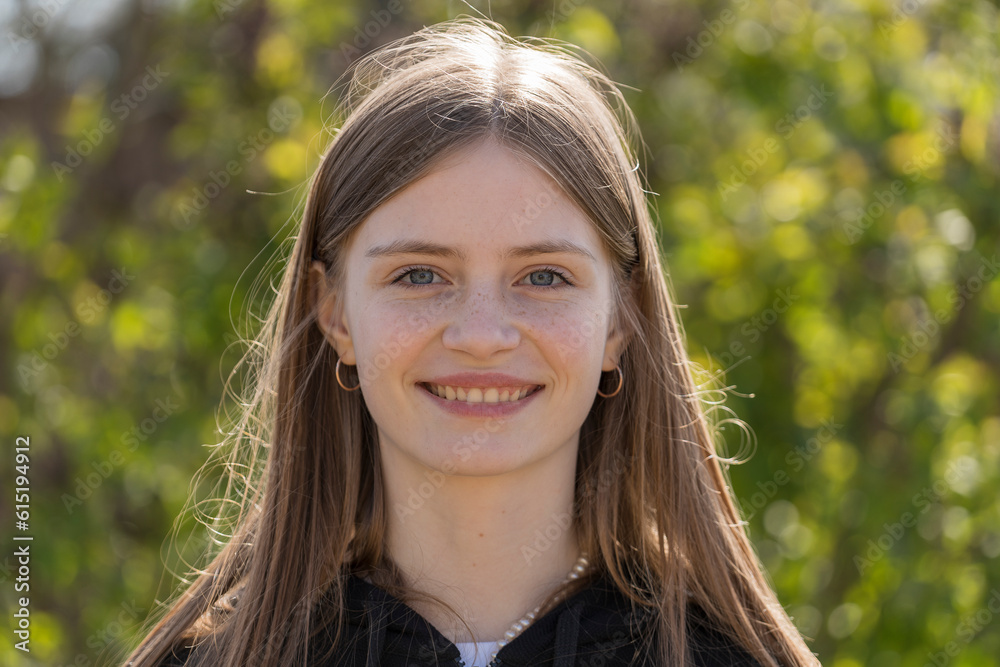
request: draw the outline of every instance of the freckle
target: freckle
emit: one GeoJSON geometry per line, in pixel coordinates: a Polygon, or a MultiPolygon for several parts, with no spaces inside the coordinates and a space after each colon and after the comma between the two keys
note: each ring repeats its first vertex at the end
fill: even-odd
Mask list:
{"type": "Polygon", "coordinates": [[[483,533],[479,533],[479,537],[483,537],[484,535],[483,533]]]}

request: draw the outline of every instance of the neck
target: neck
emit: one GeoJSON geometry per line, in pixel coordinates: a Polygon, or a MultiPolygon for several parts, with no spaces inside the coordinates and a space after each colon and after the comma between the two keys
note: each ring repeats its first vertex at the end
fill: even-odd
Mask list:
{"type": "Polygon", "coordinates": [[[489,476],[444,475],[409,461],[390,460],[383,468],[389,514],[388,545],[389,555],[405,575],[409,586],[420,592],[431,594],[449,604],[472,629],[472,636],[460,621],[439,606],[415,599],[410,605],[453,642],[500,640],[516,620],[540,604],[565,581],[580,553],[572,517],[576,448],[567,446],[541,461],[509,473],[489,476]]]}

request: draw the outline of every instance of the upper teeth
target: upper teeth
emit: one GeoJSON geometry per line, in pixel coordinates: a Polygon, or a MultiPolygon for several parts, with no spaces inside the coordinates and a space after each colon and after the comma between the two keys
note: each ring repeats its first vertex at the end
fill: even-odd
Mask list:
{"type": "Polygon", "coordinates": [[[512,402],[524,397],[533,389],[535,385],[526,385],[520,388],[508,387],[470,388],[471,389],[426,383],[427,387],[438,396],[447,400],[459,400],[474,403],[485,403],[512,402]]]}

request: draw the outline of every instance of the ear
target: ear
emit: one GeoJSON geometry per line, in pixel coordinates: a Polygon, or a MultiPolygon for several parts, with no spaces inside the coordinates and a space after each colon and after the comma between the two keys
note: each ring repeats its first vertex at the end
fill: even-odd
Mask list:
{"type": "Polygon", "coordinates": [[[326,273],[326,266],[320,261],[313,260],[308,275],[308,285],[309,305],[316,313],[316,322],[327,341],[333,346],[342,362],[351,366],[356,364],[352,338],[344,317],[343,298],[329,283],[326,273]]]}
{"type": "MultiPolygon", "coordinates": [[[[613,313],[611,319],[611,326],[605,347],[602,371],[613,371],[620,361],[621,356],[631,340],[632,335],[626,330],[622,313],[627,306],[620,303],[617,306],[617,313],[613,313]]],[[[637,277],[634,273],[628,287],[632,294],[621,297],[635,299],[638,289],[638,282],[637,277]]]]}
{"type": "Polygon", "coordinates": [[[621,327],[615,323],[609,333],[605,347],[604,354],[604,360],[602,366],[602,371],[613,371],[619,363],[622,354],[626,346],[628,341],[621,327]]]}

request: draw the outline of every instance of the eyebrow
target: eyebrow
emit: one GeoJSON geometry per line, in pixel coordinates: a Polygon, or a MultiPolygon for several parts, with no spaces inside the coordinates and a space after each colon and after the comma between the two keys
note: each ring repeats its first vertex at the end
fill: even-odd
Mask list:
{"type": "MultiPolygon", "coordinates": [[[[388,244],[373,246],[366,251],[365,256],[369,258],[376,258],[401,254],[420,254],[452,258],[456,258],[463,261],[467,261],[467,255],[460,249],[416,239],[399,239],[388,244]]],[[[522,258],[542,254],[570,253],[585,256],[597,264],[597,260],[591,252],[581,246],[566,240],[547,240],[527,245],[510,247],[500,252],[500,259],[522,258]]]]}

